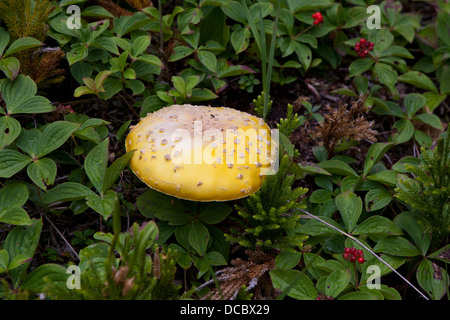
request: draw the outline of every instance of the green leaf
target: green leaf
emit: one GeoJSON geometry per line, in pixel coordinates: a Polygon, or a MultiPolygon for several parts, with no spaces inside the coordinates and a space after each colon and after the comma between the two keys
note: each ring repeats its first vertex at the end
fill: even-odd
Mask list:
{"type": "Polygon", "coordinates": [[[8,114],[29,113],[41,113],[53,111],[54,109],[49,100],[40,96],[35,96],[37,91],[37,87],[34,81],[30,77],[19,74],[12,82],[10,79],[2,79],[0,82],[0,91],[2,95],[2,99],[5,101],[8,114]]]}
{"type": "Polygon", "coordinates": [[[134,153],[134,150],[128,152],[124,155],[114,161],[112,165],[108,168],[107,167],[106,172],[103,181],[102,190],[102,194],[103,194],[109,189],[113,186],[114,183],[122,172],[126,166],[128,164],[134,153]]]}
{"type": "Polygon", "coordinates": [[[425,123],[430,126],[439,130],[444,130],[440,119],[437,115],[430,113],[425,113],[414,116],[414,119],[419,120],[425,123]]]}
{"type": "Polygon", "coordinates": [[[4,72],[8,79],[14,80],[18,75],[20,71],[20,63],[18,59],[14,57],[8,57],[6,58],[0,59],[0,70],[4,72]]]}
{"type": "Polygon", "coordinates": [[[422,94],[425,96],[427,102],[426,104],[431,113],[432,112],[444,101],[447,96],[448,95],[442,94],[438,94],[431,92],[426,92],[422,94]]]}
{"type": "Polygon", "coordinates": [[[28,199],[29,195],[28,189],[25,184],[19,183],[11,183],[0,189],[0,213],[11,208],[16,207],[20,207],[24,205],[28,199]]]}
{"type": "Polygon", "coordinates": [[[197,56],[200,62],[207,68],[211,71],[215,73],[217,72],[217,60],[216,56],[212,53],[208,51],[203,50],[199,50],[197,53],[197,56]]]}
{"type": "Polygon", "coordinates": [[[4,58],[10,55],[12,55],[18,52],[32,48],[37,47],[42,45],[42,43],[38,40],[34,38],[28,37],[24,37],[16,40],[10,45],[6,51],[3,56],[4,58]]]}
{"type": "Polygon", "coordinates": [[[408,141],[413,137],[414,131],[414,126],[411,121],[406,119],[403,119],[396,122],[393,127],[400,131],[400,134],[394,136],[394,141],[397,145],[398,144],[404,143],[408,141]]]}
{"type": "Polygon", "coordinates": [[[374,71],[378,77],[380,82],[386,85],[391,91],[395,90],[395,85],[397,82],[398,75],[396,70],[392,68],[393,67],[389,65],[384,63],[378,62],[380,63],[375,64],[374,71]]]}
{"type": "Polygon", "coordinates": [[[365,204],[366,210],[367,212],[379,210],[387,206],[391,201],[392,200],[392,196],[390,192],[383,188],[384,189],[372,189],[366,194],[365,199],[365,204]]]}
{"type": "Polygon", "coordinates": [[[312,52],[310,48],[302,43],[296,42],[295,44],[295,48],[294,50],[300,62],[302,63],[304,70],[308,70],[311,64],[312,58],[312,52]]]}
{"type": "Polygon", "coordinates": [[[431,137],[426,133],[422,131],[416,129],[414,132],[414,139],[422,146],[429,148],[431,147],[433,142],[431,137]]]}
{"type": "Polygon", "coordinates": [[[12,112],[9,113],[11,114],[26,113],[30,114],[39,113],[44,113],[54,111],[54,107],[53,107],[48,99],[44,97],[40,96],[33,96],[25,101],[12,112]]]}
{"type": "Polygon", "coordinates": [[[96,76],[94,82],[95,86],[94,87],[96,92],[104,91],[105,90],[103,86],[103,84],[106,79],[110,74],[111,76],[112,71],[108,70],[106,70],[99,72],[96,76]]]}
{"type": "Polygon", "coordinates": [[[293,268],[299,264],[302,254],[301,252],[295,251],[281,251],[277,256],[275,260],[275,264],[277,269],[282,270],[288,270],[293,268]]]}
{"type": "Polygon", "coordinates": [[[317,296],[317,292],[311,280],[303,273],[297,270],[284,270],[274,269],[269,272],[270,277],[273,285],[276,289],[281,290],[283,294],[287,294],[289,297],[300,300],[314,300],[317,296]]]}
{"type": "Polygon", "coordinates": [[[313,163],[299,163],[298,166],[299,166],[301,171],[303,172],[315,174],[321,174],[330,176],[332,174],[318,166],[317,164],[313,163]]]}
{"type": "Polygon", "coordinates": [[[328,296],[332,296],[333,298],[337,298],[342,291],[346,288],[349,283],[351,278],[351,274],[349,269],[344,269],[346,270],[337,270],[333,272],[327,277],[325,285],[326,285],[325,290],[325,294],[328,296]]]}
{"type": "Polygon", "coordinates": [[[325,170],[330,173],[345,176],[353,176],[358,177],[358,174],[346,163],[342,161],[338,160],[332,160],[334,159],[330,160],[326,160],[319,163],[317,165],[321,168],[325,170]]]}
{"type": "Polygon", "coordinates": [[[422,217],[418,214],[407,211],[402,213],[401,213],[395,217],[394,222],[399,228],[407,233],[424,256],[425,256],[431,243],[430,234],[426,232],[424,224],[422,222],[422,217]]]}
{"type": "MultiPolygon", "coordinates": [[[[296,228],[296,232],[301,233],[307,234],[312,236],[321,235],[328,235],[341,234],[341,233],[325,224],[322,222],[315,219],[310,219],[309,221],[302,225],[296,228]]],[[[343,228],[334,220],[328,217],[322,216],[321,215],[320,219],[335,227],[339,230],[343,228]]]]}
{"type": "Polygon", "coordinates": [[[352,192],[348,191],[341,194],[336,197],[335,200],[336,205],[340,213],[347,231],[350,232],[354,229],[362,211],[363,205],[361,198],[352,192]]]}
{"type": "Polygon", "coordinates": [[[84,11],[81,12],[81,16],[86,17],[105,18],[114,18],[114,16],[108,11],[104,8],[100,6],[96,5],[92,5],[94,6],[89,6],[82,10],[84,11]]]}
{"type": "Polygon", "coordinates": [[[81,44],[78,45],[71,49],[66,55],[69,65],[70,66],[84,59],[88,56],[89,52],[89,48],[81,44]]]}
{"type": "Polygon", "coordinates": [[[430,254],[428,257],[429,258],[437,259],[442,261],[448,263],[450,262],[450,244],[448,245],[447,245],[430,254]]]}
{"type": "Polygon", "coordinates": [[[44,159],[39,159],[32,162],[27,168],[27,173],[30,178],[33,182],[37,186],[44,190],[47,190],[47,186],[53,185],[56,176],[57,168],[55,163],[52,159],[46,158],[42,158],[44,159]]]}
{"type": "MultiPolygon", "coordinates": [[[[17,254],[9,264],[8,266],[8,270],[12,270],[15,269],[21,265],[25,263],[27,263],[31,262],[31,257],[21,254],[17,254]]],[[[31,220],[30,223],[31,225],[31,220]]]]}
{"type": "Polygon", "coordinates": [[[9,43],[10,39],[10,35],[9,34],[5,29],[1,28],[0,29],[0,57],[4,56],[3,55],[3,53],[6,47],[9,43]]]}
{"type": "Polygon", "coordinates": [[[0,274],[6,272],[4,271],[8,270],[9,262],[9,256],[8,252],[4,249],[0,249],[0,274]]]}
{"type": "Polygon", "coordinates": [[[207,252],[206,255],[205,255],[211,265],[216,266],[227,265],[227,262],[223,256],[223,255],[216,251],[211,251],[213,252],[207,252]]]}
{"type": "Polygon", "coordinates": [[[376,215],[370,217],[366,219],[358,225],[352,232],[353,235],[365,234],[369,234],[381,236],[398,235],[402,235],[401,231],[396,225],[396,224],[389,219],[381,216],[376,215]]]}
{"type": "Polygon", "coordinates": [[[189,99],[190,102],[197,102],[210,100],[217,99],[215,98],[219,97],[210,90],[205,88],[194,88],[192,92],[192,96],[189,99]]]}
{"type": "Polygon", "coordinates": [[[208,230],[203,223],[197,220],[193,220],[189,225],[188,238],[189,243],[196,251],[200,256],[204,256],[210,239],[210,235],[208,230]]]}
{"type": "MultiPolygon", "coordinates": [[[[6,249],[9,254],[9,260],[12,261],[16,256],[23,255],[29,257],[33,257],[38,244],[42,228],[42,219],[33,219],[31,225],[27,226],[17,226],[10,231],[3,244],[3,248],[6,249]]],[[[16,289],[26,272],[29,262],[23,264],[11,271],[9,274],[16,289]]]]}
{"type": "Polygon", "coordinates": [[[39,266],[35,269],[26,277],[21,285],[21,289],[25,290],[26,289],[36,293],[40,293],[50,284],[55,285],[60,287],[64,290],[67,290],[67,286],[66,286],[69,275],[65,267],[55,264],[44,264],[39,266]]]}
{"type": "Polygon", "coordinates": [[[13,207],[4,211],[0,212],[0,222],[8,224],[19,225],[31,225],[32,223],[26,211],[22,208],[17,207],[13,207]]]}
{"type": "Polygon", "coordinates": [[[191,48],[183,46],[178,46],[176,47],[175,47],[169,59],[169,62],[172,62],[177,61],[186,57],[192,54],[195,50],[191,48]]]}
{"type": "Polygon", "coordinates": [[[51,189],[45,194],[43,198],[43,202],[48,204],[53,203],[59,201],[72,201],[77,200],[84,199],[88,196],[96,194],[92,190],[85,186],[79,183],[73,182],[66,182],[61,184],[60,184],[55,187],[51,189]]]}
{"type": "Polygon", "coordinates": [[[363,175],[364,177],[368,175],[370,171],[373,167],[385,154],[395,143],[375,143],[370,146],[370,147],[365,159],[363,175]]]}
{"type": "Polygon", "coordinates": [[[417,112],[419,110],[425,106],[426,104],[426,99],[423,95],[416,93],[410,93],[405,97],[404,102],[403,101],[405,107],[408,118],[412,118],[417,112]]]}
{"type": "Polygon", "coordinates": [[[412,244],[406,239],[402,237],[389,237],[385,238],[382,238],[377,244],[374,248],[374,252],[380,252],[396,256],[407,257],[417,256],[421,254],[419,250],[412,244]]]}
{"type": "Polygon", "coordinates": [[[157,213],[158,213],[159,209],[166,205],[171,205],[171,197],[167,195],[152,189],[149,189],[138,197],[136,203],[142,215],[148,218],[154,218],[157,213]]]}
{"type": "Polygon", "coordinates": [[[440,40],[441,40],[448,46],[450,46],[450,15],[447,8],[447,10],[438,10],[437,14],[436,23],[436,30],[440,40]]]}
{"type": "Polygon", "coordinates": [[[322,189],[318,189],[314,191],[313,192],[310,197],[310,202],[315,203],[323,203],[330,199],[331,199],[332,195],[334,195],[330,191],[322,189]]]}
{"type": "Polygon", "coordinates": [[[20,134],[21,132],[21,127],[20,122],[13,118],[8,116],[3,116],[5,117],[0,117],[0,150],[4,148],[4,147],[12,144],[20,134]]]}
{"type": "Polygon", "coordinates": [[[200,204],[199,210],[198,217],[202,222],[209,224],[214,224],[218,223],[222,221],[234,210],[228,205],[221,203],[211,202],[213,203],[204,203],[200,204]]]}
{"type": "Polygon", "coordinates": [[[149,47],[151,40],[150,36],[148,35],[144,35],[137,37],[134,41],[132,47],[132,52],[134,57],[136,57],[140,55],[141,53],[145,52],[148,47],[149,47]]]}
{"type": "Polygon", "coordinates": [[[374,62],[372,59],[368,58],[362,58],[364,59],[360,59],[356,60],[350,64],[349,69],[349,77],[354,77],[359,75],[370,69],[373,66],[374,62]]]}
{"type": "Polygon", "coordinates": [[[28,130],[26,130],[22,128],[21,132],[15,143],[17,147],[18,147],[23,151],[27,153],[31,158],[35,159],[36,155],[39,151],[39,145],[41,138],[42,134],[40,130],[35,128],[28,130]]]}
{"type": "Polygon", "coordinates": [[[390,48],[394,40],[394,36],[393,35],[388,29],[389,28],[384,28],[380,30],[375,30],[377,31],[371,34],[375,36],[369,40],[375,43],[374,50],[377,52],[382,52],[390,48]]]}
{"type": "Polygon", "coordinates": [[[238,28],[232,32],[230,39],[232,45],[236,53],[237,54],[238,54],[246,50],[249,44],[251,33],[249,29],[247,28],[238,28]]]}
{"type": "Polygon", "coordinates": [[[447,271],[438,265],[426,259],[424,259],[420,264],[416,272],[417,280],[419,284],[427,293],[433,300],[440,300],[446,293],[448,289],[449,278],[447,271]]]}
{"type": "Polygon", "coordinates": [[[234,20],[239,22],[245,25],[247,24],[247,19],[242,4],[237,1],[232,1],[226,5],[221,6],[222,11],[229,17],[234,20]]]}
{"type": "Polygon", "coordinates": [[[190,97],[192,94],[192,90],[201,82],[202,78],[202,77],[197,75],[193,75],[188,77],[185,80],[185,91],[187,96],[190,97]]]}
{"type": "Polygon", "coordinates": [[[431,91],[435,93],[439,93],[436,87],[430,78],[423,73],[416,71],[410,71],[403,74],[398,77],[398,81],[404,82],[410,84],[419,88],[431,91]]]}
{"type": "Polygon", "coordinates": [[[105,221],[106,221],[113,212],[115,208],[116,201],[119,201],[116,194],[113,190],[108,190],[104,196],[91,195],[86,197],[86,204],[94,210],[100,214],[101,214],[105,221]]]}
{"type": "Polygon", "coordinates": [[[414,59],[414,57],[406,48],[398,46],[393,46],[384,51],[380,54],[380,57],[384,57],[395,56],[405,58],[414,59]]]}
{"type": "Polygon", "coordinates": [[[9,178],[21,170],[33,160],[31,158],[21,153],[14,150],[4,149],[6,150],[0,150],[0,177],[5,178],[9,178]]]}
{"type": "Polygon", "coordinates": [[[80,124],[76,123],[72,123],[67,121],[55,121],[50,124],[43,129],[42,135],[40,139],[38,148],[37,157],[42,157],[53,151],[57,149],[64,144],[67,139],[71,136],[73,132],[79,128],[80,124]]]}
{"type": "MultiPolygon", "coordinates": [[[[135,79],[130,79],[125,81],[125,87],[132,90],[132,95],[138,95],[144,92],[145,88],[145,86],[143,82],[139,80],[135,79]]],[[[127,70],[131,70],[133,69],[129,69],[127,70]]]]}
{"type": "Polygon", "coordinates": [[[95,94],[95,92],[87,87],[85,86],[79,86],[81,87],[77,87],[74,92],[74,97],[79,97],[83,95],[90,94],[95,94]]]}
{"type": "Polygon", "coordinates": [[[392,186],[396,186],[396,181],[398,173],[396,171],[392,170],[384,170],[368,176],[367,177],[368,180],[373,181],[379,182],[385,185],[392,186]]]}
{"type": "Polygon", "coordinates": [[[148,54],[142,54],[136,59],[139,61],[141,61],[158,67],[162,67],[162,62],[159,58],[154,55],[148,54]]]}
{"type": "Polygon", "coordinates": [[[87,175],[94,186],[101,195],[103,192],[103,185],[105,177],[108,161],[108,154],[109,138],[107,138],[92,149],[86,157],[84,164],[84,169],[87,175]]]}

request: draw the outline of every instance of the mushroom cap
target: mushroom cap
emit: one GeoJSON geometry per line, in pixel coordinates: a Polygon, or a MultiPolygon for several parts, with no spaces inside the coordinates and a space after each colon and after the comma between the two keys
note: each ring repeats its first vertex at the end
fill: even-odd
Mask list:
{"type": "Polygon", "coordinates": [[[273,166],[277,145],[271,136],[271,130],[262,119],[235,109],[224,107],[196,106],[188,105],[173,105],[148,114],[136,126],[132,126],[125,143],[127,151],[136,150],[130,161],[130,167],[137,177],[150,187],[164,193],[183,199],[199,201],[225,201],[245,197],[257,191],[261,185],[266,174],[273,166]]]}

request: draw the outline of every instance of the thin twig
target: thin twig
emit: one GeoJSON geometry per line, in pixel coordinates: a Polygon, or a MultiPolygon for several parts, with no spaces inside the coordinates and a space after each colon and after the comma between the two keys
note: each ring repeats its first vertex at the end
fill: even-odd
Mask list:
{"type": "Polygon", "coordinates": [[[313,218],[323,223],[333,229],[348,237],[356,242],[366,249],[380,261],[388,267],[400,277],[407,283],[423,297],[424,299],[429,300],[425,295],[412,284],[404,277],[392,267],[380,257],[376,254],[369,248],[357,239],[354,237],[348,234],[323,220],[316,216],[302,209],[298,209],[312,218],[313,218]]]}
{"type": "Polygon", "coordinates": [[[63,235],[53,223],[47,216],[44,212],[41,212],[41,213],[51,225],[56,231],[63,240],[68,246],[70,249],[78,259],[80,261],[81,261],[79,256],[72,246],[71,245],[63,235]]]}

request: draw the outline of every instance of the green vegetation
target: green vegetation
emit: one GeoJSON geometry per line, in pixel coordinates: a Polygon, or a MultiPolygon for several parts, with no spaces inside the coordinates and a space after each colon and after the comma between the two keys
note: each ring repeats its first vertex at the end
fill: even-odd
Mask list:
{"type": "Polygon", "coordinates": [[[0,0],[0,299],[100,299],[184,299],[415,300],[420,299],[449,300],[450,140],[448,133],[450,94],[450,5],[447,1],[299,0],[102,0],[96,1],[0,0]],[[198,202],[178,199],[149,188],[127,167],[135,151],[125,152],[125,136],[140,118],[167,106],[184,103],[231,107],[262,117],[271,128],[279,130],[279,168],[276,174],[266,176],[260,189],[246,198],[225,202],[198,202]],[[76,273],[67,273],[68,268],[80,269],[81,288],[68,288],[76,285],[76,273]],[[381,285],[373,287],[372,268],[379,270],[381,285]],[[380,15],[366,11],[371,4],[380,9],[380,15]],[[67,10],[73,3],[81,12],[67,10]],[[380,28],[370,28],[375,18],[380,28]]]}

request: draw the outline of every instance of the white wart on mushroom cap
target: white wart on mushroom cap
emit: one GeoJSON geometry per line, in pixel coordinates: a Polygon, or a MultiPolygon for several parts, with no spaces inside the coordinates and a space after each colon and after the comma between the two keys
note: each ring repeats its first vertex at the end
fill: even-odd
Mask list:
{"type": "Polygon", "coordinates": [[[257,191],[261,185],[264,178],[264,172],[271,167],[277,146],[271,138],[270,128],[261,118],[230,108],[187,105],[173,105],[149,114],[132,128],[126,139],[126,150],[136,150],[130,162],[131,169],[142,181],[152,188],[179,198],[200,201],[223,201],[241,198],[257,191]]]}

